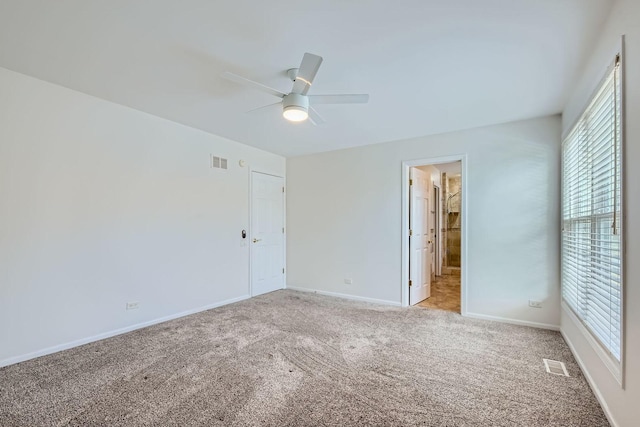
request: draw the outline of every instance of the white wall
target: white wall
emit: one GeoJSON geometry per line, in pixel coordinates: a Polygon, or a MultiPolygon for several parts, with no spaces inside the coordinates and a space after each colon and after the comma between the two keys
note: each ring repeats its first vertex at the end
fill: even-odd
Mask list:
{"type": "Polygon", "coordinates": [[[420,166],[416,168],[419,169],[429,174],[431,178],[431,183],[432,187],[434,185],[440,187],[441,185],[441,172],[438,168],[439,165],[423,165],[425,166],[420,166]]]}
{"type": "Polygon", "coordinates": [[[468,205],[464,208],[468,221],[468,244],[467,311],[472,314],[559,326],[559,163],[560,117],[554,116],[452,133],[287,159],[288,194],[287,198],[288,238],[288,286],[390,302],[399,304],[401,300],[401,187],[402,161],[467,154],[468,205]],[[542,300],[543,309],[528,308],[528,299],[542,300]],[[353,278],[353,285],[344,285],[344,278],[353,278]]]}
{"type": "Polygon", "coordinates": [[[187,127],[0,68],[0,366],[146,322],[248,296],[248,246],[241,246],[240,231],[248,228],[249,168],[239,168],[238,161],[243,158],[251,168],[284,176],[286,159],[187,127]],[[209,168],[209,153],[229,158],[229,170],[225,172],[209,168]],[[139,310],[124,311],[127,301],[138,301],[139,310]]]}
{"type": "Polygon", "coordinates": [[[461,173],[461,162],[454,162],[450,163],[446,163],[438,165],[438,167],[441,173],[445,173],[449,176],[456,175],[461,173]]]}
{"type": "Polygon", "coordinates": [[[636,166],[640,160],[640,74],[640,3],[636,0],[617,0],[600,37],[594,45],[593,51],[563,113],[563,130],[568,130],[585,106],[617,50],[622,33],[626,35],[625,68],[626,88],[625,92],[626,114],[625,128],[626,134],[624,182],[626,186],[625,197],[625,220],[626,262],[624,284],[625,335],[624,346],[625,374],[624,378],[625,388],[621,388],[590,345],[579,328],[566,311],[562,310],[561,329],[588,377],[615,426],[637,426],[640,418],[640,329],[640,265],[637,261],[640,257],[640,191],[640,169],[636,166]]]}

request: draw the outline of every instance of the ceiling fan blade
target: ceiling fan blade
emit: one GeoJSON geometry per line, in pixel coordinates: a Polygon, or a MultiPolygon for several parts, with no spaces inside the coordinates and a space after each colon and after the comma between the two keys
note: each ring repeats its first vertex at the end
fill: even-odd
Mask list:
{"type": "Polygon", "coordinates": [[[293,86],[292,92],[295,93],[306,95],[314,79],[323,60],[320,56],[308,53],[305,53],[304,55],[295,80],[293,86]]]}
{"type": "Polygon", "coordinates": [[[283,98],[286,94],[257,82],[248,79],[232,73],[228,72],[224,72],[221,76],[226,79],[236,83],[256,89],[270,94],[280,98],[283,98]]]}
{"type": "Polygon", "coordinates": [[[310,120],[312,124],[316,125],[316,126],[324,124],[326,122],[325,120],[313,107],[309,107],[308,112],[309,116],[309,120],[310,120]]]}
{"type": "Polygon", "coordinates": [[[320,104],[347,104],[368,103],[369,99],[369,94],[344,94],[342,95],[308,95],[309,103],[313,105],[320,104]]]}
{"type": "Polygon", "coordinates": [[[281,105],[283,103],[279,102],[275,102],[277,103],[274,103],[262,106],[246,111],[246,113],[252,113],[261,110],[269,108],[277,105],[281,105]]]}

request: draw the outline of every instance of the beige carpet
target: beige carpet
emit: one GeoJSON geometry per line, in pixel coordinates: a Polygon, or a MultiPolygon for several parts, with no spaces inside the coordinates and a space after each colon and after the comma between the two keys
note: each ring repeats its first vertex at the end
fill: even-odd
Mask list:
{"type": "Polygon", "coordinates": [[[449,312],[419,308],[399,309],[291,291],[280,291],[37,359],[0,369],[0,426],[115,426],[126,425],[163,426],[338,426],[359,425],[382,426],[608,426],[606,419],[559,333],[471,319],[449,312]],[[571,378],[545,373],[542,358],[565,361],[571,378]]]}

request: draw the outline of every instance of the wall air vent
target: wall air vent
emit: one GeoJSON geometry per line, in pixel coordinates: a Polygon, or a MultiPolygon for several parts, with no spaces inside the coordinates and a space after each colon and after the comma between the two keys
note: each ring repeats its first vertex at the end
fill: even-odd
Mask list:
{"type": "Polygon", "coordinates": [[[228,159],[215,156],[211,155],[211,168],[224,169],[224,170],[228,169],[228,159]]]}
{"type": "Polygon", "coordinates": [[[546,370],[549,373],[557,375],[565,376],[569,377],[569,375],[565,365],[563,362],[552,360],[547,359],[543,359],[546,370]]]}

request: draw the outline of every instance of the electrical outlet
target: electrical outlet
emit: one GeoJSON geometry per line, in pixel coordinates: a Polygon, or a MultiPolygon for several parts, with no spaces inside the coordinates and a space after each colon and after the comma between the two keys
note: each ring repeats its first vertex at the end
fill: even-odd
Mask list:
{"type": "Polygon", "coordinates": [[[533,300],[529,300],[529,307],[536,308],[542,308],[542,302],[540,301],[533,300]]]}
{"type": "Polygon", "coordinates": [[[139,307],[139,303],[137,302],[130,302],[126,303],[126,310],[131,310],[138,309],[139,307]]]}
{"type": "Polygon", "coordinates": [[[346,278],[345,280],[344,278],[344,284],[351,285],[353,282],[354,281],[350,278],[346,278]]]}

